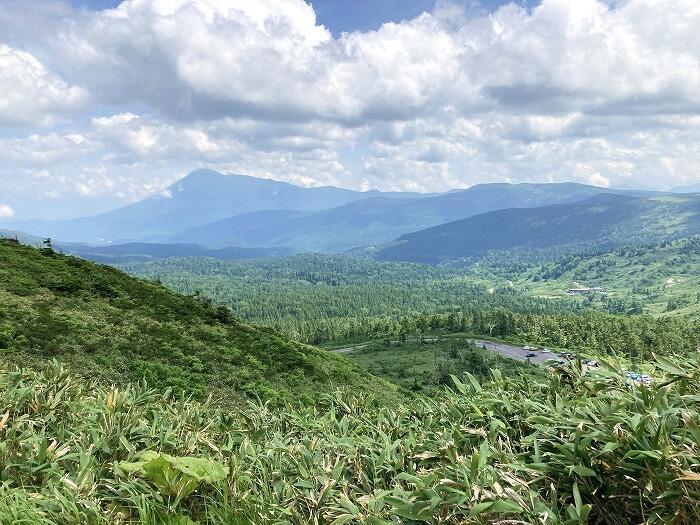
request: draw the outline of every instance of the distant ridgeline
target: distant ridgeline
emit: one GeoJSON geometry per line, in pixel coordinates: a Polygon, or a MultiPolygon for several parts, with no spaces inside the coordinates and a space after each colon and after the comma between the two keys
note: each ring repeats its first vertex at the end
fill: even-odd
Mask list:
{"type": "Polygon", "coordinates": [[[492,252],[517,252],[528,261],[540,261],[554,254],[577,252],[583,249],[602,249],[607,250],[626,245],[652,243],[700,234],[700,195],[670,195],[647,198],[641,198],[611,194],[601,194],[580,202],[547,206],[529,209],[520,208],[506,209],[483,214],[404,235],[395,241],[371,251],[371,256],[383,260],[396,260],[432,263],[460,260],[473,262],[492,252]]]}
{"type": "MultiPolygon", "coordinates": [[[[391,242],[395,240],[417,242],[414,232],[502,210],[517,209],[521,210],[537,209],[546,214],[548,205],[562,205],[565,213],[576,214],[576,204],[595,197],[620,197],[619,201],[608,200],[612,207],[624,206],[625,199],[638,198],[642,201],[657,194],[641,191],[608,189],[573,183],[539,184],[482,184],[441,194],[421,194],[409,192],[355,191],[331,187],[301,187],[277,181],[237,175],[225,175],[209,170],[197,170],[155,195],[124,207],[92,217],[50,221],[2,221],[6,227],[38,236],[55,238],[70,252],[69,242],[96,245],[154,243],[160,246],[152,249],[151,258],[176,243],[191,247],[196,244],[212,249],[229,248],[271,248],[296,252],[343,253],[353,249],[373,247],[380,258],[418,260],[410,247],[398,252],[391,242]]],[[[462,244],[455,253],[443,252],[438,243],[431,243],[430,251],[421,255],[429,262],[462,257],[488,249],[505,247],[472,239],[469,243],[475,249],[465,251],[462,244]]],[[[87,256],[97,258],[116,254],[73,246],[87,256]]],[[[561,241],[578,242],[570,225],[563,225],[561,241]]],[[[613,213],[601,213],[602,221],[592,221],[591,228],[613,220],[613,213]]],[[[229,259],[236,258],[225,252],[213,252],[205,255],[229,259]]],[[[494,233],[494,224],[482,223],[486,237],[494,233]]],[[[131,246],[143,251],[135,253],[143,256],[148,250],[143,246],[131,246]]],[[[515,237],[527,245],[532,239],[521,239],[519,234],[515,237]]],[[[202,255],[194,251],[180,255],[202,255]]]]}

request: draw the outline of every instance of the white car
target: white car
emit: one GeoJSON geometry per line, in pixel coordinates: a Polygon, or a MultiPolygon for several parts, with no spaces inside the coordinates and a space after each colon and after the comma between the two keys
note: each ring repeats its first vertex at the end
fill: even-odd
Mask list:
{"type": "Polygon", "coordinates": [[[551,353],[551,350],[547,348],[543,348],[541,351],[543,352],[541,353],[551,353]]]}

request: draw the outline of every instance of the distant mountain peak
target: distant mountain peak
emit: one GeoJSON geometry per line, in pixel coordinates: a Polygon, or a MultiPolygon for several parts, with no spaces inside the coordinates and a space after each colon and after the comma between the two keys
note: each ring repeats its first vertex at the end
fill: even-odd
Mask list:
{"type": "Polygon", "coordinates": [[[178,183],[189,182],[198,182],[207,181],[218,180],[227,176],[217,171],[210,169],[196,169],[187,174],[186,176],[176,182],[178,183]]]}

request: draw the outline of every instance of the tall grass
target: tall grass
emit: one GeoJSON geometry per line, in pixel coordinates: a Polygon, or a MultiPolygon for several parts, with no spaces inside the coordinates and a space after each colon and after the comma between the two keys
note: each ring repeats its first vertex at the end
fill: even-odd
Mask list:
{"type": "Polygon", "coordinates": [[[467,374],[438,399],[414,399],[390,408],[371,398],[338,393],[322,397],[315,407],[274,407],[253,402],[233,412],[155,391],[140,383],[121,390],[79,382],[55,364],[42,372],[10,371],[0,373],[0,523],[61,524],[143,523],[156,524],[359,524],[376,525],[405,523],[458,524],[517,519],[533,524],[577,524],[700,523],[700,395],[700,362],[697,358],[681,360],[659,359],[655,384],[650,387],[631,384],[612,366],[585,375],[576,367],[554,371],[549,379],[504,378],[496,371],[492,381],[481,384],[467,374]],[[219,480],[196,478],[194,491],[163,490],[183,481],[171,473],[121,468],[140,459],[145,450],[180,458],[199,458],[218,463],[228,472],[219,480]]]}

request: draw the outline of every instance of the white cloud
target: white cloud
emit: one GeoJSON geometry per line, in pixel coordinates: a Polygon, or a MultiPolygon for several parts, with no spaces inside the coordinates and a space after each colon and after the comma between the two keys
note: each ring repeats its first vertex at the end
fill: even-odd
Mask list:
{"type": "Polygon", "coordinates": [[[336,38],[317,23],[312,5],[302,0],[127,0],[114,9],[95,12],[71,10],[64,3],[27,1],[13,4],[10,17],[0,15],[0,33],[9,45],[0,46],[0,122],[47,125],[61,117],[69,118],[62,127],[0,138],[0,157],[6,164],[0,179],[18,178],[16,166],[50,170],[52,177],[62,177],[60,191],[94,195],[116,195],[129,200],[161,190],[162,185],[198,166],[310,184],[332,184],[360,188],[441,190],[489,181],[576,181],[608,186],[622,183],[655,186],[692,183],[700,178],[700,4],[695,0],[618,0],[545,0],[531,11],[510,4],[488,15],[443,3],[435,11],[401,23],[386,24],[375,31],[349,33],[336,38]],[[89,110],[76,118],[75,111],[89,100],[89,110]]]}
{"type": "Polygon", "coordinates": [[[204,118],[247,115],[257,118],[335,120],[357,123],[372,119],[389,120],[406,119],[448,109],[462,115],[499,110],[556,115],[564,111],[600,114],[671,113],[697,111],[700,106],[700,37],[696,35],[700,20],[697,2],[688,0],[669,3],[656,0],[630,0],[613,9],[599,0],[547,0],[530,12],[511,4],[490,15],[471,18],[444,9],[398,24],[387,24],[372,32],[346,34],[335,40],[324,27],[317,25],[312,7],[302,0],[249,1],[235,0],[129,0],[115,8],[61,23],[52,41],[58,63],[109,102],[141,101],[177,118],[204,118]]]}
{"type": "Polygon", "coordinates": [[[8,205],[0,203],[0,219],[12,218],[15,214],[14,210],[8,205]]]}
{"type": "Polygon", "coordinates": [[[235,140],[224,139],[220,141],[214,141],[202,127],[177,125],[156,120],[143,118],[130,113],[92,119],[92,126],[98,138],[112,146],[112,150],[119,150],[130,159],[160,159],[176,157],[185,157],[206,160],[214,160],[233,155],[239,146],[235,140]]]}
{"type": "Polygon", "coordinates": [[[610,187],[610,180],[604,176],[592,166],[579,162],[575,164],[574,170],[576,177],[591,185],[607,188],[610,187]]]}
{"type": "Polygon", "coordinates": [[[59,134],[54,131],[47,134],[33,133],[25,137],[0,139],[0,160],[19,166],[44,166],[65,161],[69,159],[81,158],[95,150],[99,145],[84,134],[78,133],[59,134]]]}
{"type": "Polygon", "coordinates": [[[48,125],[54,122],[58,116],[77,111],[87,102],[87,93],[79,87],[69,85],[50,71],[30,53],[0,43],[0,126],[25,125],[48,125]]]}

